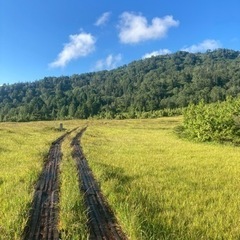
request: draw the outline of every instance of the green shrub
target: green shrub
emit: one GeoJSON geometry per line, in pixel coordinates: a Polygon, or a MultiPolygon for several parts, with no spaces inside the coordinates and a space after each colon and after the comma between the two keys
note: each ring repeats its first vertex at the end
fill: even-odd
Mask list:
{"type": "Polygon", "coordinates": [[[240,99],[227,98],[227,100],[223,102],[219,102],[212,104],[205,104],[203,100],[198,105],[190,104],[184,112],[184,129],[187,136],[192,139],[196,139],[200,141],[218,141],[223,142],[229,141],[234,142],[238,141],[238,138],[240,134],[240,99]]]}

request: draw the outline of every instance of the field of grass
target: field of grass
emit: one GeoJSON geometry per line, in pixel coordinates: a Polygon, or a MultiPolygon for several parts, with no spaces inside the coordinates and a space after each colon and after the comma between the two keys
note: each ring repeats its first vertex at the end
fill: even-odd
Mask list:
{"type": "MultiPolygon", "coordinates": [[[[174,132],[174,128],[182,122],[181,117],[173,117],[147,120],[93,120],[88,122],[88,128],[83,136],[82,143],[84,152],[95,175],[112,207],[125,231],[131,240],[149,239],[240,239],[240,149],[236,147],[213,144],[191,142],[179,138],[174,132]]],[[[0,123],[0,239],[19,239],[26,222],[35,183],[42,168],[43,161],[47,154],[52,141],[62,134],[54,129],[59,126],[59,122],[37,122],[33,123],[0,123]]],[[[71,157],[70,136],[63,143],[63,158],[61,164],[60,222],[59,228],[62,232],[62,239],[85,239],[87,234],[85,226],[86,220],[84,209],[82,203],[82,197],[79,193],[75,164],[71,157]]],[[[78,126],[82,127],[87,122],[79,121],[66,121],[63,126],[70,129],[78,126]]]]}
{"type": "Polygon", "coordinates": [[[61,133],[55,130],[55,123],[45,122],[36,122],[32,123],[1,123],[0,126],[0,239],[20,239],[24,227],[26,223],[28,213],[34,189],[34,185],[42,168],[44,159],[45,159],[48,153],[51,142],[63,133],[61,133]]]}
{"type": "Polygon", "coordinates": [[[84,195],[80,194],[79,187],[78,177],[76,169],[75,160],[74,162],[71,155],[72,151],[70,147],[72,139],[75,136],[76,132],[75,132],[68,136],[65,140],[62,145],[62,151],[64,154],[60,166],[61,175],[60,177],[61,187],[60,191],[61,195],[60,202],[60,220],[59,229],[61,232],[61,239],[70,240],[85,240],[88,238],[87,225],[87,214],[83,202],[83,196],[84,195]]]}
{"type": "Polygon", "coordinates": [[[130,239],[240,239],[240,178],[240,149],[235,147],[212,144],[195,143],[180,139],[174,134],[173,128],[181,122],[181,118],[160,118],[162,119],[145,120],[104,121],[92,123],[83,137],[83,145],[84,151],[97,178],[101,183],[102,188],[130,239]]]}

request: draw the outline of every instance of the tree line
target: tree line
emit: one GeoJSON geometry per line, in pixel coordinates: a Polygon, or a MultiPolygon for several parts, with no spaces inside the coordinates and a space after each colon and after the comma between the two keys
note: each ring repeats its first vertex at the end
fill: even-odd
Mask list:
{"type": "Polygon", "coordinates": [[[76,118],[85,119],[90,117],[101,118],[123,118],[150,117],[162,115],[173,115],[181,112],[181,109],[187,106],[191,103],[196,104],[201,100],[207,103],[222,101],[228,96],[236,97],[240,95],[240,52],[227,49],[219,49],[214,51],[208,51],[205,53],[189,53],[184,51],[180,51],[175,53],[153,57],[133,62],[129,64],[110,71],[104,71],[81,74],[76,74],[71,76],[49,77],[36,81],[11,84],[5,84],[0,87],[0,121],[27,121],[40,120],[69,119],[76,118]]]}

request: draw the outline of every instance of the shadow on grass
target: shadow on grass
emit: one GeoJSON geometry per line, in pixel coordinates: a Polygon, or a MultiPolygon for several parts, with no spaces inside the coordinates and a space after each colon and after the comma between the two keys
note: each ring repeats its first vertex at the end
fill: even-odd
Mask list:
{"type": "Polygon", "coordinates": [[[96,167],[101,170],[101,179],[98,179],[98,181],[105,182],[110,181],[114,182],[113,189],[110,190],[113,190],[114,194],[117,194],[125,192],[127,187],[130,186],[132,181],[138,178],[138,176],[130,176],[124,173],[126,172],[121,168],[101,163],[94,163],[98,166],[96,167]]]}
{"type": "Polygon", "coordinates": [[[159,214],[164,211],[160,200],[155,197],[153,200],[144,187],[142,188],[138,185],[132,181],[134,181],[144,177],[139,175],[131,176],[127,175],[125,171],[121,168],[101,163],[95,163],[100,170],[101,170],[101,174],[100,178],[101,182],[111,181],[111,186],[109,191],[108,189],[107,197],[112,194],[114,195],[116,200],[116,204],[123,206],[130,212],[128,214],[131,218],[133,215],[134,227],[137,229],[134,229],[137,239],[148,239],[146,240],[155,239],[178,239],[178,237],[175,230],[171,228],[171,226],[161,221],[161,216],[159,219],[159,214]]]}
{"type": "Polygon", "coordinates": [[[0,153],[7,152],[11,152],[6,148],[0,147],[0,153]]]}
{"type": "Polygon", "coordinates": [[[0,186],[4,183],[4,179],[0,177],[0,186]]]}

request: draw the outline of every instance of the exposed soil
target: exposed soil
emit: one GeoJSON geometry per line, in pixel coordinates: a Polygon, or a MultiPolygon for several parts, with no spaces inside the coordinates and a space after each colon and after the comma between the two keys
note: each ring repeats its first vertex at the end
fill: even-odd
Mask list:
{"type": "Polygon", "coordinates": [[[45,165],[37,183],[33,200],[32,204],[27,225],[24,230],[23,239],[26,240],[37,240],[42,239],[55,240],[59,239],[59,233],[57,228],[58,220],[58,213],[59,191],[59,164],[61,160],[62,156],[61,149],[61,144],[65,137],[69,132],[63,135],[55,141],[51,145],[45,165]]]}
{"type": "Polygon", "coordinates": [[[88,226],[90,234],[89,239],[92,240],[98,240],[102,239],[107,240],[116,240],[127,239],[127,237],[122,230],[114,214],[102,193],[99,185],[95,179],[93,174],[84,155],[80,145],[79,140],[86,129],[85,127],[78,133],[72,141],[73,152],[72,153],[73,157],[76,161],[79,177],[79,183],[80,189],[84,195],[84,199],[86,207],[88,211],[88,226]]]}
{"type": "MultiPolygon", "coordinates": [[[[51,145],[46,162],[36,185],[34,196],[29,214],[29,218],[23,234],[23,240],[60,240],[60,234],[58,230],[58,215],[59,211],[58,207],[59,199],[59,173],[60,175],[59,166],[62,156],[61,149],[61,145],[64,139],[70,132],[63,135],[55,141],[51,145]]],[[[89,240],[123,240],[128,239],[122,230],[114,214],[102,193],[99,185],[95,179],[94,176],[82,151],[79,140],[86,129],[85,127],[74,137],[71,144],[73,149],[72,154],[76,162],[79,178],[79,184],[81,192],[84,194],[84,199],[88,214],[88,218],[89,240]]]]}

